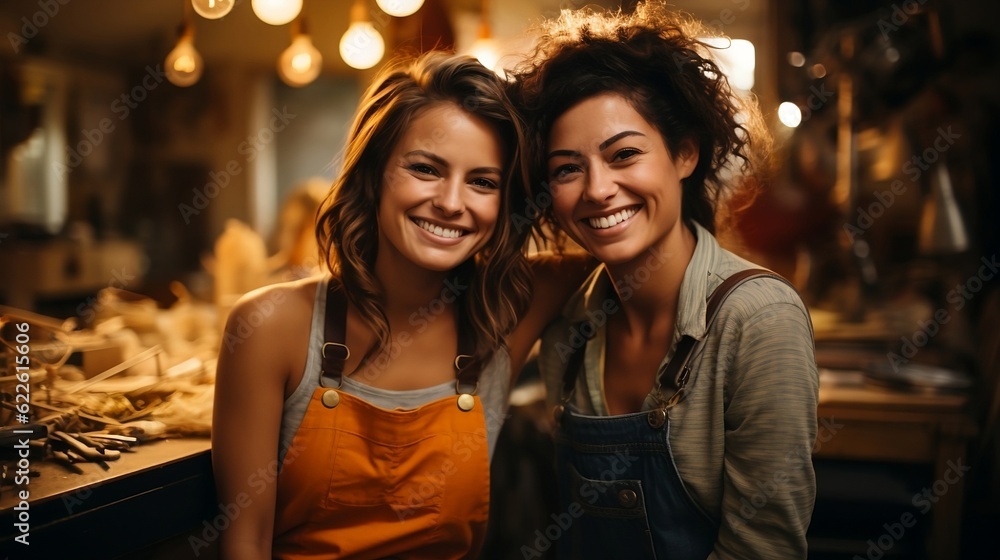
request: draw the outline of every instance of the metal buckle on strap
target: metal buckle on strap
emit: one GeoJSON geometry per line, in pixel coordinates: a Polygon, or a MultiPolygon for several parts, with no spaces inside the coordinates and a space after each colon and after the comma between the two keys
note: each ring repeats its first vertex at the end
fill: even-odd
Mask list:
{"type": "Polygon", "coordinates": [[[336,361],[345,362],[350,356],[350,349],[345,344],[333,342],[325,342],[321,348],[321,355],[323,359],[321,366],[321,377],[320,384],[323,385],[323,379],[332,378],[336,383],[336,388],[341,388],[343,381],[342,372],[343,364],[337,364],[336,361]],[[330,351],[330,355],[327,354],[327,347],[333,347],[330,351]],[[327,366],[331,369],[332,373],[327,373],[327,366]]]}
{"type": "Polygon", "coordinates": [[[472,361],[473,355],[459,354],[455,358],[454,363],[454,367],[460,372],[463,368],[468,366],[468,361],[472,361]]]}
{"type": "Polygon", "coordinates": [[[324,359],[339,359],[345,361],[349,359],[350,355],[350,350],[345,344],[333,342],[325,342],[322,347],[321,354],[324,359]],[[344,354],[342,357],[334,355],[331,356],[327,356],[327,347],[331,347],[329,346],[338,347],[342,349],[340,352],[344,354]]]}
{"type": "Polygon", "coordinates": [[[654,388],[655,398],[661,407],[668,410],[676,405],[682,400],[686,393],[686,388],[691,376],[691,369],[689,365],[684,365],[677,374],[675,381],[676,391],[668,398],[663,397],[662,375],[657,376],[654,388]]]}
{"type": "Polygon", "coordinates": [[[678,373],[675,380],[675,384],[679,391],[685,387],[690,378],[691,370],[690,366],[684,365],[678,373]]]}

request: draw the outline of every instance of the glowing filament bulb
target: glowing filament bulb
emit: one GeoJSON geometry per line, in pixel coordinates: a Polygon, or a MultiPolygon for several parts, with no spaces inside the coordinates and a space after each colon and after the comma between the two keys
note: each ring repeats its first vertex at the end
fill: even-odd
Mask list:
{"type": "Polygon", "coordinates": [[[175,47],[167,56],[165,62],[165,71],[167,79],[172,83],[178,86],[185,87],[192,85],[199,80],[203,69],[203,63],[200,54],[194,49],[192,32],[186,32],[180,39],[175,47]]]}
{"type": "Polygon", "coordinates": [[[231,11],[235,4],[235,0],[192,0],[192,5],[196,13],[207,19],[218,19],[223,17],[231,11]]]}
{"type": "Polygon", "coordinates": [[[300,87],[312,82],[318,77],[322,64],[322,55],[313,45],[309,36],[305,34],[300,34],[294,37],[292,44],[280,55],[278,63],[278,72],[284,82],[295,87],[300,87]]]}

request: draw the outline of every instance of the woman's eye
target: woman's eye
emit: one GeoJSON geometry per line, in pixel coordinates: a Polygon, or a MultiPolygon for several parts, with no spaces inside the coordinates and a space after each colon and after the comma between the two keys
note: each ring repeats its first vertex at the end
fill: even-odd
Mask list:
{"type": "Polygon", "coordinates": [[[550,172],[551,179],[555,181],[566,181],[574,175],[580,172],[579,166],[571,164],[565,164],[557,167],[550,172]]]}
{"type": "Polygon", "coordinates": [[[477,178],[470,181],[471,184],[475,186],[480,188],[494,190],[499,188],[498,183],[492,180],[484,178],[477,178]]]}
{"type": "Polygon", "coordinates": [[[414,172],[419,174],[430,175],[437,175],[436,169],[429,165],[420,163],[416,163],[409,166],[409,169],[414,172]]]}
{"type": "Polygon", "coordinates": [[[637,149],[633,148],[624,148],[614,153],[614,161],[620,161],[628,159],[632,157],[641,153],[641,151],[637,149]]]}

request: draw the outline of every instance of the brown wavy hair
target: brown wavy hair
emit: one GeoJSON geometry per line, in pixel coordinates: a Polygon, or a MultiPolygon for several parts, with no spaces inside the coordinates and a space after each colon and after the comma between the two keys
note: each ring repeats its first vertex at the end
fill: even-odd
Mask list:
{"type": "MultiPolygon", "coordinates": [[[[532,126],[532,183],[536,191],[547,188],[544,154],[553,121],[579,102],[601,93],[620,93],[640,115],[660,132],[671,154],[677,154],[684,140],[694,140],[699,150],[698,164],[690,176],[682,181],[682,219],[696,221],[714,233],[721,190],[735,184],[728,180],[735,174],[751,175],[767,172],[771,140],[754,98],[734,96],[726,78],[709,54],[713,48],[697,39],[716,35],[690,16],[668,10],[663,3],[647,2],[639,4],[633,13],[589,10],[564,10],[560,16],[540,24],[540,37],[532,54],[516,68],[514,92],[532,126]]],[[[549,206],[545,211],[547,225],[556,226],[549,206]]],[[[740,192],[739,201],[748,204],[752,197],[740,192]]],[[[749,181],[740,186],[749,188],[757,182],[749,181]]]]}
{"type": "Polygon", "coordinates": [[[319,210],[317,232],[321,259],[342,283],[348,299],[378,338],[367,350],[362,363],[389,346],[391,333],[383,307],[384,292],[373,271],[378,248],[378,223],[376,215],[381,196],[382,182],[389,156],[411,122],[425,109],[451,103],[486,122],[496,131],[502,143],[503,167],[500,214],[494,234],[482,250],[452,271],[455,280],[469,286],[458,298],[460,326],[470,334],[476,348],[472,363],[477,367],[487,362],[523,313],[529,300],[530,281],[525,254],[527,233],[513,228],[512,216],[526,214],[528,168],[521,152],[526,142],[526,128],[520,113],[507,96],[505,83],[474,58],[432,51],[413,59],[399,60],[382,70],[363,96],[349,132],[343,158],[343,169],[319,210]]]}

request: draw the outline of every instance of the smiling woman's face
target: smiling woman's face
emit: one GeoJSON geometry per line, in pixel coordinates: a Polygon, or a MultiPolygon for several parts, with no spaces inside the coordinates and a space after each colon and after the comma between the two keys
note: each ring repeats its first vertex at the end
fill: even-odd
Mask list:
{"type": "Polygon", "coordinates": [[[583,100],[562,114],[553,124],[548,140],[547,163],[548,177],[553,193],[553,213],[559,224],[570,237],[598,259],[610,265],[626,264],[642,257],[652,248],[668,251],[679,241],[681,221],[681,180],[691,174],[697,163],[697,152],[690,143],[683,143],[679,155],[670,154],[660,132],[642,117],[623,96],[615,93],[603,93],[583,100]]]}
{"type": "Polygon", "coordinates": [[[498,134],[487,122],[451,103],[443,103],[426,109],[413,119],[391,153],[383,177],[380,205],[378,210],[379,236],[378,264],[399,271],[398,265],[412,264],[425,269],[441,272],[451,270],[481,250],[493,235],[500,211],[503,164],[501,144],[498,134]]]}

